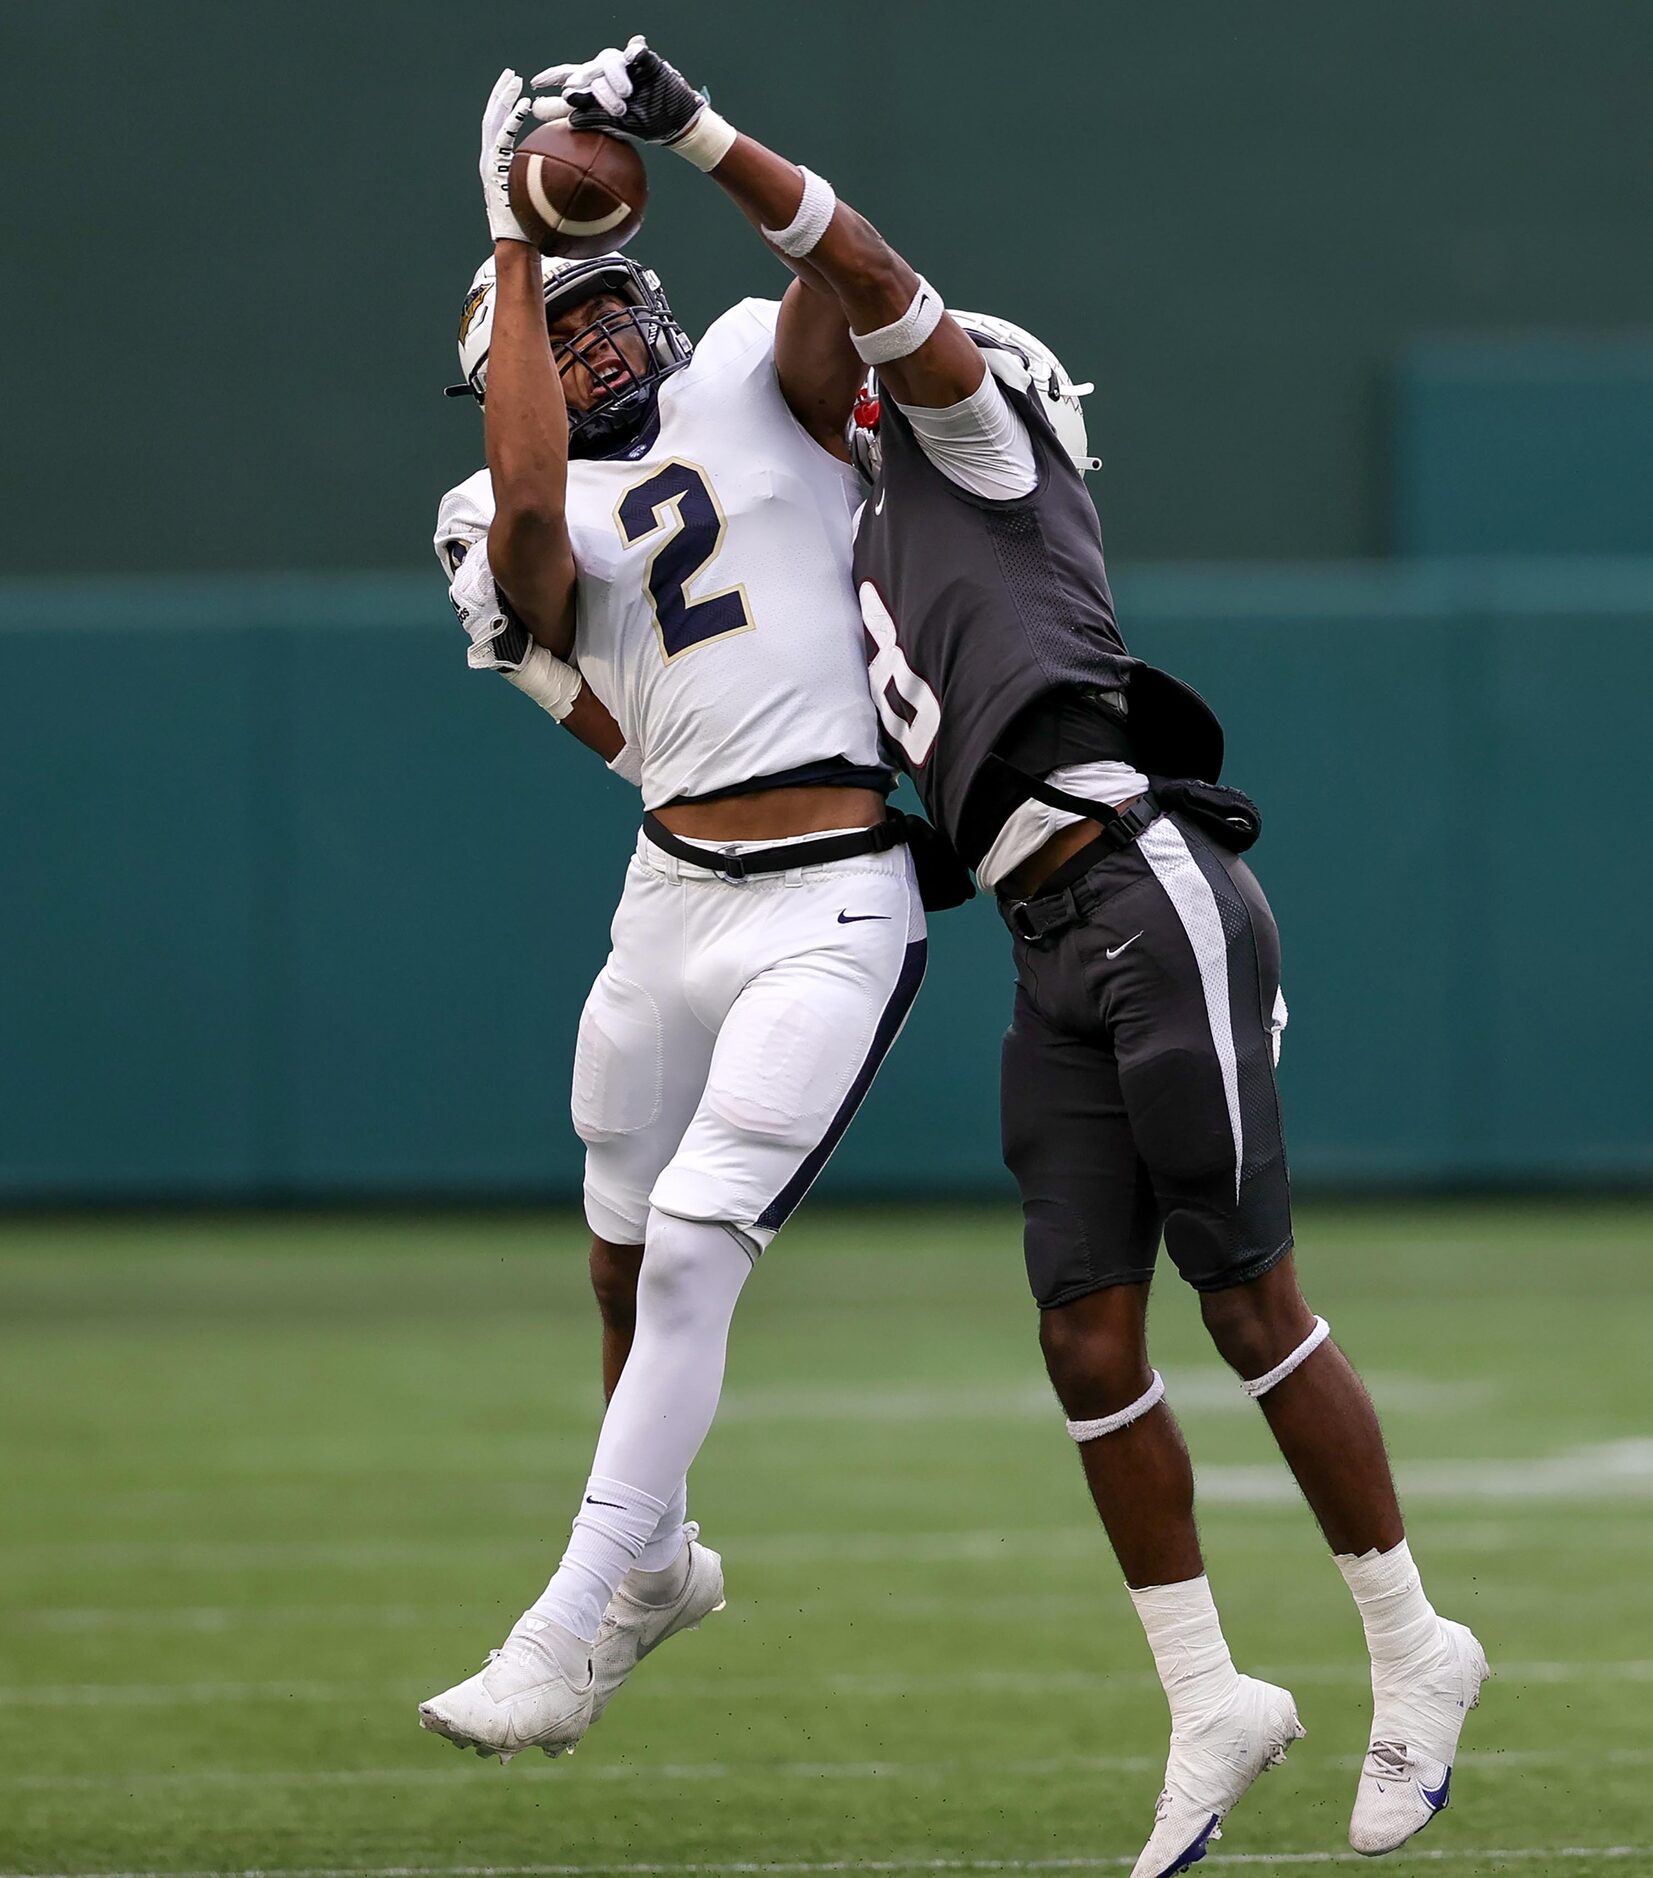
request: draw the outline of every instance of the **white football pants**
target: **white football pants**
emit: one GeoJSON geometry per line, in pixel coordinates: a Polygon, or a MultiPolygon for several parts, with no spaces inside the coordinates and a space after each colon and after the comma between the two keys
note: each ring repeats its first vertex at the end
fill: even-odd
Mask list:
{"type": "Polygon", "coordinates": [[[612,949],[582,1014],[573,1077],[573,1123],[586,1146],[585,1209],[593,1233],[614,1243],[642,1244],[651,1205],[665,1214],[732,1227],[760,1252],[803,1197],[836,1146],[906,1018],[923,976],[926,945],[923,913],[906,848],[732,882],[667,855],[641,834],[612,927],[612,949]]]}

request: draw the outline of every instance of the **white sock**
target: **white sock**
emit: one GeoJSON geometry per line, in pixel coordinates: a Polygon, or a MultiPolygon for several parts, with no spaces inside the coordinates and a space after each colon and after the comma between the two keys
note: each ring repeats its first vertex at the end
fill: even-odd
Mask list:
{"type": "Polygon", "coordinates": [[[1374,1671],[1407,1661],[1431,1647],[1439,1636],[1440,1620],[1425,1595],[1406,1540],[1386,1552],[1370,1551],[1362,1555],[1337,1555],[1335,1560],[1351,1591],[1361,1615],[1374,1671]]]}
{"type": "Polygon", "coordinates": [[[658,1532],[713,1421],[723,1379],[729,1324],[753,1262],[741,1242],[723,1227],[650,1211],[638,1288],[636,1330],[627,1363],[605,1413],[589,1483],[562,1562],[532,1609],[592,1643],[610,1598],[658,1532]]]}
{"type": "Polygon", "coordinates": [[[1206,1575],[1169,1585],[1129,1590],[1142,1623],[1169,1703],[1174,1730],[1196,1721],[1222,1701],[1236,1686],[1238,1679],[1213,1600],[1206,1575]]]}
{"type": "Polygon", "coordinates": [[[621,1481],[594,1473],[588,1480],[563,1561],[531,1610],[570,1631],[589,1644],[595,1640],[602,1616],[618,1583],[634,1565],[665,1510],[662,1501],[621,1481]]]}
{"type": "Polygon", "coordinates": [[[677,1564],[685,1549],[684,1526],[686,1522],[686,1478],[679,1482],[667,1503],[666,1509],[654,1533],[646,1544],[634,1570],[641,1573],[658,1574],[677,1564]]]}

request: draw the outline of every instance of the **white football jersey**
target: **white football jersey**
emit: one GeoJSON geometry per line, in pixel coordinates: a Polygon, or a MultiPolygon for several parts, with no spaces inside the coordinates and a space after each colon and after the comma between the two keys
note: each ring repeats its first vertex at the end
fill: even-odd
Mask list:
{"type": "MultiPolygon", "coordinates": [[[[855,766],[882,767],[877,718],[867,684],[861,617],[851,576],[852,519],[861,497],[856,475],[806,434],[783,401],[773,357],[778,303],[747,299],[713,323],[687,365],[660,386],[658,433],[640,455],[570,463],[566,510],[578,575],[575,656],[582,673],[641,757],[643,801],[651,808],[839,757],[855,766]]],[[[465,546],[485,533],[494,509],[485,469],[444,497],[435,542],[450,575],[465,546]]]]}

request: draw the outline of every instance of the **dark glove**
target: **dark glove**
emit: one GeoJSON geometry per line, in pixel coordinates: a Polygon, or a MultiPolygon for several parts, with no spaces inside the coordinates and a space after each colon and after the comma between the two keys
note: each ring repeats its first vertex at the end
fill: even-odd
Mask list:
{"type": "Polygon", "coordinates": [[[706,99],[637,35],[622,50],[610,47],[584,63],[554,65],[534,75],[534,87],[559,87],[565,109],[555,113],[556,99],[549,102],[556,116],[564,116],[573,128],[616,132],[645,143],[671,145],[683,137],[706,106],[706,99]]]}

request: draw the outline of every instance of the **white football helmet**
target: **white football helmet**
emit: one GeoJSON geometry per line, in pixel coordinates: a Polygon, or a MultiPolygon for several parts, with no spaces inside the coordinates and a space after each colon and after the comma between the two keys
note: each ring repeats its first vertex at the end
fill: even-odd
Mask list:
{"type": "MultiPolygon", "coordinates": [[[[548,318],[562,305],[603,292],[612,292],[627,304],[625,312],[613,312],[563,342],[573,351],[596,336],[610,336],[618,326],[633,326],[642,337],[653,366],[639,385],[589,412],[571,416],[571,435],[577,438],[587,432],[593,445],[612,438],[652,406],[660,380],[688,362],[694,348],[670,309],[657,274],[622,254],[613,253],[582,260],[543,256],[541,262],[543,294],[548,318]]],[[[473,395],[479,403],[484,401],[495,299],[495,264],[491,255],[476,271],[462,307],[456,340],[464,382],[444,388],[450,396],[473,395]]]]}
{"type": "MultiPolygon", "coordinates": [[[[1090,453],[1081,399],[1095,389],[1093,383],[1075,383],[1053,351],[1034,335],[1010,321],[995,316],[954,310],[951,317],[980,345],[989,369],[1005,384],[1040,396],[1060,443],[1080,474],[1102,467],[1100,459],[1090,453]]],[[[869,373],[867,386],[857,404],[850,435],[851,456],[870,481],[876,477],[879,461],[876,429],[879,391],[875,373],[869,373]]]]}

